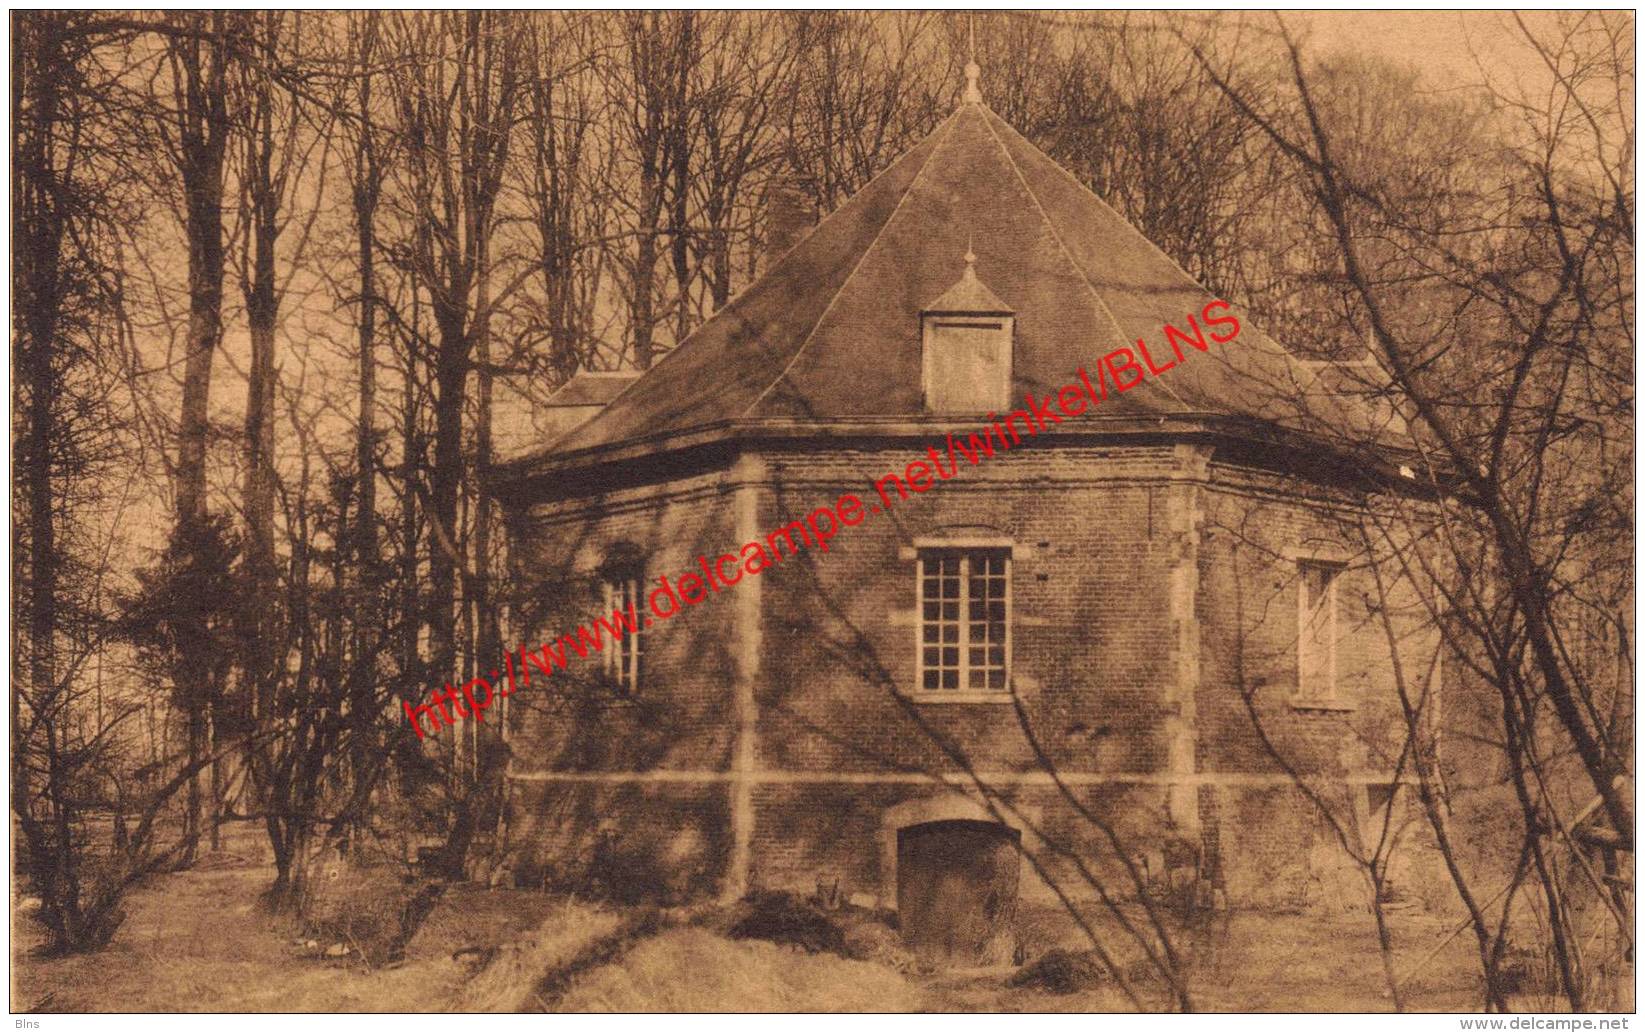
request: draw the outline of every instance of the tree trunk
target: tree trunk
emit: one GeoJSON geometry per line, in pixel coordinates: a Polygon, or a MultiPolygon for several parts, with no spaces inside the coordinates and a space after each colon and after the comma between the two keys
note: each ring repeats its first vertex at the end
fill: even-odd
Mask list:
{"type": "Polygon", "coordinates": [[[633,358],[636,369],[649,369],[653,359],[655,323],[655,268],[658,260],[656,219],[660,206],[658,178],[654,170],[648,167],[641,171],[641,203],[642,223],[637,244],[634,272],[631,287],[631,315],[633,339],[633,358]]]}
{"type": "Polygon", "coordinates": [[[433,674],[440,679],[453,679],[456,669],[456,559],[450,551],[458,542],[458,504],[463,482],[462,419],[468,367],[468,348],[461,314],[448,314],[440,320],[440,341],[436,378],[434,464],[431,490],[435,528],[430,556],[430,648],[433,674]]]}
{"type": "MultiPolygon", "coordinates": [[[[474,595],[477,627],[474,675],[498,682],[489,673],[504,651],[491,577],[495,509],[483,493],[476,493],[474,568],[474,595]]],[[[493,374],[491,366],[491,342],[489,334],[490,274],[489,264],[482,264],[478,280],[477,307],[481,315],[475,328],[477,365],[478,410],[476,416],[476,463],[482,471],[491,464],[493,455],[493,374]]],[[[498,781],[491,775],[500,755],[503,716],[500,708],[494,721],[473,721],[475,782],[473,793],[478,825],[481,829],[494,827],[500,799],[498,781]]]]}
{"type": "MultiPolygon", "coordinates": [[[[56,177],[53,141],[60,103],[56,71],[64,60],[61,41],[52,18],[42,15],[22,15],[39,31],[15,39],[19,49],[35,42],[33,54],[13,52],[13,133],[21,135],[17,109],[26,95],[29,108],[28,135],[13,139],[18,154],[13,183],[13,212],[22,254],[14,257],[14,311],[22,315],[27,332],[19,357],[28,392],[28,560],[30,693],[36,707],[53,697],[55,685],[54,644],[56,628],[57,553],[53,515],[52,451],[56,437],[56,381],[52,358],[61,304],[59,269],[64,225],[53,187],[56,177]]],[[[14,744],[12,776],[26,785],[29,780],[27,766],[17,763],[21,753],[14,744]]],[[[14,735],[22,728],[19,709],[22,694],[13,692],[11,716],[14,735]]]]}
{"type": "MultiPolygon", "coordinates": [[[[379,193],[379,173],[372,127],[372,77],[369,70],[376,36],[376,14],[366,14],[359,51],[360,79],[358,97],[361,124],[355,151],[353,200],[359,273],[360,310],[358,332],[358,412],[356,430],[356,472],[358,491],[354,551],[356,578],[349,707],[352,723],[351,779],[354,789],[353,809],[364,809],[377,769],[374,647],[380,591],[376,529],[375,386],[375,214],[379,193]]],[[[363,824],[363,817],[349,816],[350,823],[363,824]]]]}
{"type": "MultiPolygon", "coordinates": [[[[227,108],[225,31],[229,14],[210,13],[210,39],[177,36],[167,46],[183,102],[177,125],[178,170],[184,194],[189,311],[176,469],[177,534],[184,543],[198,541],[207,516],[206,475],[210,383],[215,352],[221,338],[224,255],[222,216],[225,154],[229,125],[227,108]]],[[[215,667],[208,655],[184,656],[178,688],[183,695],[189,728],[189,764],[196,765],[206,749],[203,708],[211,693],[200,690],[204,673],[215,667]]],[[[196,771],[187,794],[185,865],[193,861],[199,834],[203,769],[196,771]]],[[[186,14],[192,28],[204,28],[204,15],[186,14]]]]}
{"type": "Polygon", "coordinates": [[[691,139],[688,103],[689,77],[692,61],[694,19],[692,11],[681,11],[681,37],[673,58],[677,63],[674,73],[675,80],[668,99],[674,110],[671,118],[666,163],[671,175],[670,220],[670,253],[678,292],[674,338],[677,345],[690,330],[690,291],[692,272],[690,263],[691,239],[689,219],[691,139]]]}
{"type": "MultiPolygon", "coordinates": [[[[246,648],[241,660],[251,714],[265,717],[272,713],[279,674],[274,642],[278,632],[267,602],[277,598],[278,582],[274,545],[275,445],[274,429],[277,376],[274,366],[279,303],[276,278],[276,253],[283,170],[275,145],[272,71],[277,59],[280,14],[265,11],[257,44],[263,67],[248,67],[249,120],[244,137],[243,205],[246,215],[249,277],[242,282],[251,349],[243,443],[244,463],[242,494],[247,529],[244,559],[250,608],[238,616],[245,633],[246,648]]],[[[214,791],[212,833],[215,848],[220,804],[214,791]]],[[[212,768],[214,788],[219,781],[219,763],[212,768]]]]}
{"type": "MultiPolygon", "coordinates": [[[[403,695],[421,698],[423,673],[419,646],[424,617],[419,603],[418,558],[418,478],[425,462],[418,436],[417,420],[421,407],[416,377],[416,359],[407,351],[400,426],[402,456],[400,586],[402,611],[399,667],[403,695]]],[[[408,285],[412,299],[411,331],[414,338],[420,331],[420,308],[416,305],[417,284],[414,276],[408,285]]]]}
{"type": "MultiPolygon", "coordinates": [[[[13,259],[14,312],[20,314],[25,334],[18,348],[18,388],[27,390],[27,501],[28,695],[32,718],[54,705],[57,561],[53,503],[52,451],[56,440],[56,378],[52,360],[62,300],[59,272],[64,223],[56,198],[57,171],[53,136],[59,116],[60,98],[56,72],[63,60],[61,40],[52,16],[36,13],[15,15],[12,61],[13,138],[16,157],[12,190],[15,242],[24,252],[13,259]],[[26,102],[27,121],[19,116],[26,102]]],[[[12,807],[28,845],[27,856],[50,934],[48,950],[61,951],[71,942],[63,927],[76,901],[62,884],[72,874],[73,855],[60,852],[68,843],[53,843],[65,829],[59,821],[50,829],[36,817],[34,772],[42,758],[46,765],[46,799],[56,805],[59,761],[53,722],[45,717],[37,734],[24,739],[23,691],[13,691],[11,698],[11,751],[12,807]],[[31,741],[44,735],[45,754],[31,741]]],[[[14,645],[21,631],[13,624],[14,645]]]]}

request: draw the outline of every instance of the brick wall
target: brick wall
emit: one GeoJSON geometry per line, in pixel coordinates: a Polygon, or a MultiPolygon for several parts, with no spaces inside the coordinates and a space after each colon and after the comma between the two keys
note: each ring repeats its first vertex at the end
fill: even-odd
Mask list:
{"type": "MultiPolygon", "coordinates": [[[[1153,771],[1163,766],[1162,703],[1168,678],[1168,539],[1164,501],[1172,459],[1170,449],[1080,450],[1040,447],[1007,454],[911,497],[835,538],[827,555],[812,554],[767,574],[760,735],[762,761],[792,769],[870,771],[887,765],[954,771],[963,756],[976,766],[1016,771],[1040,768],[1013,707],[995,704],[905,704],[895,694],[915,687],[917,657],[916,562],[906,554],[916,538],[1004,536],[1018,545],[1012,567],[1012,670],[1029,728],[1058,767],[1115,772],[1153,771]]],[[[775,526],[804,515],[820,500],[851,490],[870,502],[872,478],[909,462],[908,449],[775,458],[770,468],[786,488],[764,500],[761,526],[775,526]]]]}
{"type": "MultiPolygon", "coordinates": [[[[510,701],[510,744],[517,768],[587,770],[726,769],[732,745],[726,671],[731,608],[721,596],[641,632],[642,691],[634,698],[614,691],[595,654],[546,680],[538,675],[510,701]]],[[[573,502],[537,506],[517,524],[512,558],[520,601],[514,605],[514,640],[530,647],[610,612],[602,594],[601,564],[616,550],[634,546],[644,556],[647,593],[656,588],[655,575],[690,569],[700,552],[715,551],[733,536],[723,476],[703,475],[687,481],[623,490],[573,502]]]]}
{"type": "Polygon", "coordinates": [[[1203,680],[1199,703],[1201,768],[1229,772],[1282,772],[1276,753],[1298,772],[1365,776],[1394,769],[1406,728],[1396,693],[1387,622],[1392,625],[1409,679],[1418,678],[1439,642],[1421,607],[1412,604],[1411,587],[1383,568],[1380,576],[1370,570],[1356,511],[1341,498],[1297,495],[1296,488],[1271,475],[1220,465],[1213,469],[1214,487],[1207,489],[1200,561],[1199,617],[1203,638],[1203,680]],[[1298,568],[1293,553],[1336,556],[1347,564],[1337,578],[1337,699],[1342,709],[1303,707],[1298,699],[1298,568]],[[1254,721],[1267,733],[1267,743],[1255,732],[1254,721]]]}
{"type": "Polygon", "coordinates": [[[724,786],[708,783],[557,783],[517,779],[508,784],[508,839],[518,846],[516,868],[525,883],[582,893],[606,892],[638,899],[661,899],[679,902],[713,894],[720,885],[730,852],[728,799],[724,786]]]}
{"type": "MultiPolygon", "coordinates": [[[[590,822],[611,821],[669,839],[694,826],[703,863],[733,865],[736,809],[744,805],[750,883],[811,889],[817,878],[839,878],[849,891],[879,892],[884,882],[881,815],[900,802],[949,792],[917,782],[918,774],[980,769],[1006,797],[1032,802],[1046,838],[1038,852],[1054,878],[1081,885],[1064,848],[1117,880],[1114,843],[1048,782],[1023,723],[1077,796],[1138,857],[1156,856],[1173,837],[1194,840],[1233,899],[1270,900],[1292,892],[1274,881],[1303,879],[1321,835],[1319,816],[1271,756],[1275,749],[1301,772],[1351,778],[1340,805],[1353,814],[1355,795],[1389,768],[1403,728],[1391,696],[1387,641],[1365,572],[1350,567],[1339,578],[1339,690],[1348,710],[1296,709],[1296,564],[1288,549],[1352,552],[1352,501],[1323,491],[1308,496],[1277,475],[1226,461],[1196,464],[1173,442],[1106,447],[1045,442],[995,457],[838,533],[826,554],[808,550],[759,576],[754,770],[736,773],[738,657],[737,586],[645,633],[639,700],[617,699],[595,680],[557,675],[549,691],[535,684],[511,701],[511,744],[516,772],[659,771],[721,773],[695,782],[517,784],[511,796],[511,827],[543,856],[574,851],[590,822]],[[1023,715],[1007,704],[911,702],[898,694],[914,686],[918,629],[913,541],[961,536],[1012,540],[1013,676],[1023,715]],[[1178,636],[1172,575],[1189,569],[1190,635],[1178,636]],[[1169,783],[1185,774],[1186,807],[1170,799],[1169,783]],[[1270,736],[1272,751],[1252,727],[1252,709],[1270,736]]],[[[743,544],[735,511],[739,480],[758,470],[752,524],[760,536],[850,492],[874,504],[873,481],[919,457],[912,447],[766,452],[759,462],[537,507],[515,518],[515,562],[536,603],[517,631],[527,643],[587,620],[601,603],[592,575],[610,549],[632,542],[646,554],[647,587],[743,544]]],[[[1399,634],[1416,633],[1402,612],[1399,634]]]]}

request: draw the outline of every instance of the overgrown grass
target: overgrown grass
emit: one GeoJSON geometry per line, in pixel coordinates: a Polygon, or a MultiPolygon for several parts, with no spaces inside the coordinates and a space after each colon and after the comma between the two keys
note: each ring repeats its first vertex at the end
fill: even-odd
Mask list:
{"type": "Polygon", "coordinates": [[[455,1010],[500,1013],[544,1010],[547,1005],[545,981],[551,983],[566,969],[576,964],[580,956],[617,933],[623,921],[619,913],[568,899],[545,917],[538,928],[526,937],[495,949],[484,968],[463,988],[455,1010]]]}
{"type": "MultiPolygon", "coordinates": [[[[20,1012],[219,1011],[685,1010],[689,1011],[1122,1010],[1129,1005],[1109,982],[1059,995],[1040,988],[1007,986],[1004,976],[953,978],[913,973],[894,931],[867,913],[826,912],[844,930],[843,957],[755,940],[733,941],[723,933],[746,911],[728,910],[698,924],[647,932],[648,912],[596,906],[534,892],[451,885],[408,945],[402,962],[369,970],[354,958],[317,958],[290,921],[262,913],[256,899],[272,880],[272,867],[258,866],[157,876],[130,894],[130,917],[106,949],[89,955],[45,960],[27,952],[40,939],[38,926],[14,912],[13,1007],[20,1012]]],[[[1237,912],[1219,917],[1214,927],[1183,935],[1196,1006],[1204,1010],[1387,1010],[1371,923],[1366,916],[1237,912]]],[[[1447,927],[1430,918],[1399,916],[1394,932],[1400,972],[1424,960],[1406,988],[1412,1008],[1475,1010],[1481,997],[1465,936],[1436,956],[1427,957],[1447,927]]],[[[1060,910],[1024,907],[1030,961],[1057,947],[1083,951],[1089,944],[1060,910]]],[[[1091,919],[1113,948],[1123,947],[1123,935],[1093,911],[1091,919]]]]}
{"type": "Polygon", "coordinates": [[[370,971],[355,958],[324,959],[298,939],[304,935],[289,918],[265,914],[257,896],[273,881],[273,868],[262,866],[158,876],[136,889],[129,898],[130,916],[107,949],[87,955],[57,959],[34,958],[29,949],[40,940],[35,923],[13,914],[13,1008],[19,1011],[58,1012],[242,1011],[251,1012],[449,1011],[456,1007],[472,968],[453,959],[453,951],[464,945],[494,946],[506,942],[563,903],[531,892],[483,893],[455,886],[437,906],[424,931],[408,947],[403,963],[370,971]]]}
{"type": "Polygon", "coordinates": [[[701,928],[676,928],[640,943],[612,964],[593,970],[574,982],[555,1008],[560,1012],[909,1012],[922,1010],[928,1001],[924,990],[902,974],[876,963],[847,960],[827,953],[814,954],[757,940],[731,941],[701,928]]]}

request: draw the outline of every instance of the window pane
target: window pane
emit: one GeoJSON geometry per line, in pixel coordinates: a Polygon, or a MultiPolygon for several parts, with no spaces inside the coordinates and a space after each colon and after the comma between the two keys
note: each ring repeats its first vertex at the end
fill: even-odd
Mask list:
{"type": "Polygon", "coordinates": [[[636,623],[640,618],[640,591],[638,577],[608,577],[600,588],[606,612],[623,611],[617,620],[622,632],[609,641],[602,654],[602,668],[614,687],[625,692],[635,692],[638,687],[640,644],[640,630],[638,626],[628,629],[623,617],[632,609],[636,623]]]}
{"type": "Polygon", "coordinates": [[[1002,689],[1006,687],[1005,653],[1007,601],[1007,552],[1003,550],[978,550],[967,555],[966,599],[967,603],[966,637],[971,647],[968,651],[966,681],[968,687],[979,689],[1002,689]]]}
{"type": "Polygon", "coordinates": [[[1329,564],[1304,562],[1298,565],[1298,693],[1307,699],[1332,699],[1335,695],[1335,653],[1336,637],[1334,597],[1340,568],[1329,564]]]}

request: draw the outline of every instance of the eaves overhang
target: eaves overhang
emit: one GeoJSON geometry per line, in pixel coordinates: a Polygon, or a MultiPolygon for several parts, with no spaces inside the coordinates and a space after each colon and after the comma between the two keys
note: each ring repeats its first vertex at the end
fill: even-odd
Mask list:
{"type": "MultiPolygon", "coordinates": [[[[740,452],[760,448],[805,451],[874,447],[899,444],[938,445],[950,434],[969,434],[986,429],[986,422],[937,418],[859,417],[833,420],[766,418],[721,421],[685,431],[669,431],[612,444],[531,456],[482,470],[482,489],[508,507],[604,493],[629,484],[667,480],[726,465],[740,452]]],[[[1354,442],[1337,443],[1264,421],[1219,413],[1173,413],[1156,415],[1064,418],[1061,425],[1022,442],[1011,450],[1104,442],[1239,443],[1273,451],[1271,459],[1305,459],[1308,469],[1335,472],[1321,475],[1421,496],[1437,493],[1413,474],[1418,454],[1410,448],[1354,442]]]]}

